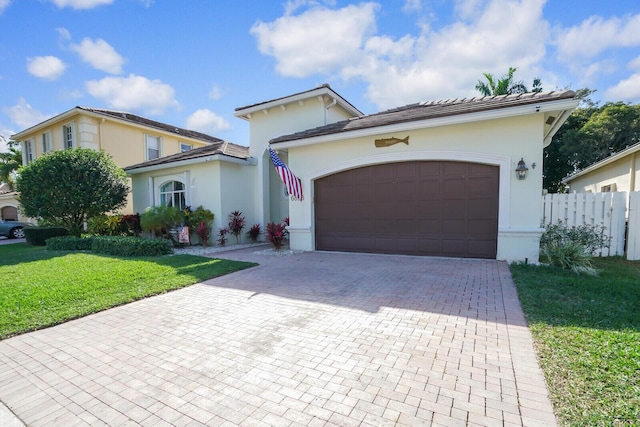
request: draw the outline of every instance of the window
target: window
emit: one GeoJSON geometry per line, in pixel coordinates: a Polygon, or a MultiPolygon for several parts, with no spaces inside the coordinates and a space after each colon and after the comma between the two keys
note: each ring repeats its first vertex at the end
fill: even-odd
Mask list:
{"type": "Polygon", "coordinates": [[[185,192],[185,188],[184,184],[178,181],[170,181],[162,186],[160,189],[160,205],[170,207],[172,206],[177,208],[182,211],[186,205],[185,192]]]}
{"type": "Polygon", "coordinates": [[[159,158],[161,154],[161,149],[160,151],[161,143],[160,138],[149,135],[145,135],[146,155],[146,160],[151,160],[159,158]]]}
{"type": "Polygon", "coordinates": [[[615,192],[617,189],[616,183],[611,183],[613,184],[606,185],[601,187],[601,192],[615,192]]]}
{"type": "Polygon", "coordinates": [[[52,132],[46,132],[42,134],[42,153],[46,153],[52,150],[51,133],[52,132]]]}
{"type": "Polygon", "coordinates": [[[180,143],[180,152],[184,152],[189,151],[192,149],[192,144],[180,143]]]}
{"type": "Polygon", "coordinates": [[[24,142],[25,152],[24,158],[25,164],[27,164],[31,163],[34,159],[33,142],[30,140],[24,142]]]}
{"type": "Polygon", "coordinates": [[[68,125],[63,125],[62,129],[63,133],[63,145],[64,149],[70,149],[74,148],[75,144],[74,143],[74,135],[73,124],[66,124],[68,125]]]}

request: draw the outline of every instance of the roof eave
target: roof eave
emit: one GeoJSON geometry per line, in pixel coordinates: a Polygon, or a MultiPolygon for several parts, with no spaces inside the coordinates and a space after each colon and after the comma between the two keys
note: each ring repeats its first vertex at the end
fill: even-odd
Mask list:
{"type": "MultiPolygon", "coordinates": [[[[388,133],[408,131],[482,121],[512,117],[555,111],[571,112],[580,102],[573,99],[565,99],[563,100],[545,101],[519,106],[495,109],[471,113],[465,113],[449,116],[412,121],[348,131],[337,132],[306,138],[295,139],[274,143],[278,149],[283,149],[300,146],[310,145],[347,139],[377,135],[384,133],[388,133]]],[[[558,123],[565,121],[565,116],[561,121],[559,116],[558,123]]],[[[551,135],[555,133],[556,129],[551,135]]]]}
{"type": "Polygon", "coordinates": [[[167,169],[175,167],[180,167],[210,162],[220,161],[242,165],[256,165],[257,163],[256,159],[252,157],[244,158],[239,158],[223,154],[210,154],[199,157],[172,162],[138,167],[131,169],[127,167],[124,169],[128,176],[135,175],[141,173],[150,172],[167,169]]]}
{"type": "Polygon", "coordinates": [[[10,136],[10,140],[19,141],[26,135],[30,134],[39,130],[50,126],[54,123],[65,119],[85,111],[76,106],[74,108],[45,120],[22,131],[10,136]]]}

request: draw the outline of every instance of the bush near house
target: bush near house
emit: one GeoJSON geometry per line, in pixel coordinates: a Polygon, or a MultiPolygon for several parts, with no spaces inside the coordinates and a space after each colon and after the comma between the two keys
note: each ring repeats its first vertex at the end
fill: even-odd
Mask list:
{"type": "Polygon", "coordinates": [[[170,241],[165,239],[149,239],[133,237],[111,236],[100,236],[94,238],[91,247],[92,252],[102,254],[109,255],[130,257],[147,256],[159,256],[169,254],[173,252],[172,246],[170,241]]]}
{"type": "Polygon", "coordinates": [[[47,239],[54,237],[61,236],[65,236],[69,235],[69,231],[63,227],[48,227],[34,226],[32,227],[26,227],[22,230],[24,230],[26,242],[32,245],[37,246],[45,246],[47,239]]]}
{"type": "Polygon", "coordinates": [[[94,238],[91,236],[86,237],[66,236],[60,236],[58,237],[53,237],[46,240],[46,250],[72,251],[91,251],[94,238]]]}

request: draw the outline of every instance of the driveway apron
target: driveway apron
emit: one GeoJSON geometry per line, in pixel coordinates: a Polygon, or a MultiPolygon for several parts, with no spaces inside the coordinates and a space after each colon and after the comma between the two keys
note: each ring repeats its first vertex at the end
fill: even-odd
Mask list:
{"type": "Polygon", "coordinates": [[[217,255],[222,258],[257,261],[259,266],[155,297],[149,298],[49,328],[0,341],[0,415],[11,413],[28,426],[122,425],[375,426],[556,426],[556,420],[507,264],[499,261],[316,252],[276,256],[250,248],[217,255]]]}

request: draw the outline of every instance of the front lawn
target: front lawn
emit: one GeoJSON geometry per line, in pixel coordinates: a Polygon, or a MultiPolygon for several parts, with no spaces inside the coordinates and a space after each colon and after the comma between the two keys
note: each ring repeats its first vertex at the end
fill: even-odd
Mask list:
{"type": "Polygon", "coordinates": [[[0,245],[0,339],[21,333],[61,323],[65,321],[153,295],[179,288],[255,265],[251,263],[214,259],[190,255],[155,257],[123,258],[76,252],[47,251],[42,247],[35,247],[25,244],[0,245]]]}
{"type": "Polygon", "coordinates": [[[538,358],[545,375],[556,413],[562,426],[634,426],[640,424],[640,262],[631,262],[616,258],[594,259],[599,276],[580,276],[555,268],[542,266],[512,265],[511,268],[522,306],[535,342],[538,358]]]}

